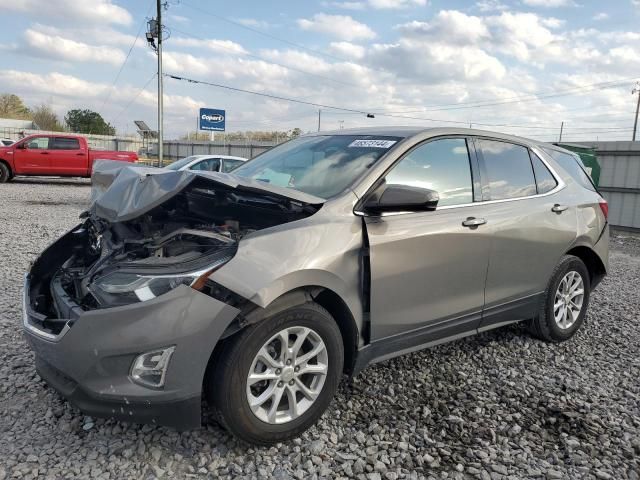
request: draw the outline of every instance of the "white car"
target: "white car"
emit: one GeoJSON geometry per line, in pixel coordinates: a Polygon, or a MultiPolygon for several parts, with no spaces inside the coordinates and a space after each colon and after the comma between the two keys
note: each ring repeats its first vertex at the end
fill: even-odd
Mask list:
{"type": "Polygon", "coordinates": [[[187,170],[214,171],[227,173],[246,162],[247,158],[233,156],[219,155],[192,155],[176,161],[165,167],[165,168],[176,171],[187,170]]]}
{"type": "Polygon", "coordinates": [[[0,146],[9,146],[16,142],[15,141],[7,138],[0,138],[0,146]]]}

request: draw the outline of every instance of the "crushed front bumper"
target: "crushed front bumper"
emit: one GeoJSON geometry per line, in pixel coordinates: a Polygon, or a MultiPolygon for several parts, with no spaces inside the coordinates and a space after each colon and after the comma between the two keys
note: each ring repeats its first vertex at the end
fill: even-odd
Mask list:
{"type": "MultiPolygon", "coordinates": [[[[25,280],[23,300],[23,320],[25,336],[36,356],[36,367],[39,374],[45,381],[85,413],[99,417],[111,417],[130,422],[164,425],[184,430],[201,426],[201,391],[206,368],[214,347],[226,328],[238,314],[238,310],[187,286],[182,286],[151,300],[125,306],[87,311],[79,310],[72,305],[67,305],[74,314],[57,334],[42,328],[42,315],[32,309],[30,299],[30,283],[28,275],[25,280]],[[170,346],[176,346],[166,373],[164,388],[155,389],[136,384],[129,375],[133,360],[140,354],[170,346]]],[[[56,302],[64,302],[69,300],[55,298],[56,302]]]]}

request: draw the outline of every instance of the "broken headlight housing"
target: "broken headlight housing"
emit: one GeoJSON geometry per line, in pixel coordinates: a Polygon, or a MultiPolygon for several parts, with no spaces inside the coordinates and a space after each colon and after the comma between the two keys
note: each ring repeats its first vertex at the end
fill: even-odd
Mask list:
{"type": "Polygon", "coordinates": [[[143,273],[130,270],[115,270],[94,280],[88,288],[101,306],[110,307],[121,306],[153,299],[181,285],[187,285],[200,290],[211,273],[229,261],[233,257],[229,256],[218,259],[214,264],[192,272],[169,274],[159,274],[143,273]]]}

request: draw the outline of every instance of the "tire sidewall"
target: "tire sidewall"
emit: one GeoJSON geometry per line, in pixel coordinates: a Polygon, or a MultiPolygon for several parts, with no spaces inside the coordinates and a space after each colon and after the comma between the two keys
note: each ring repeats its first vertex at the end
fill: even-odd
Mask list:
{"type": "Polygon", "coordinates": [[[545,313],[546,319],[546,325],[552,338],[557,341],[563,341],[571,338],[583,323],[588,309],[590,297],[590,277],[587,269],[583,262],[576,257],[569,257],[562,263],[556,271],[549,285],[546,297],[545,313]],[[565,275],[573,270],[580,275],[582,279],[584,287],[584,294],[582,308],[577,320],[567,329],[561,329],[557,324],[555,319],[554,310],[555,297],[558,287],[565,275]]]}
{"type": "Polygon", "coordinates": [[[11,178],[11,170],[2,162],[0,162],[0,183],[3,183],[8,182],[11,178]]]}
{"type": "Polygon", "coordinates": [[[269,444],[295,436],[310,427],[328,407],[338,386],[342,373],[344,352],[340,331],[335,322],[328,313],[316,308],[299,306],[280,313],[253,326],[238,339],[229,353],[231,357],[223,361],[229,371],[222,372],[213,388],[217,390],[214,395],[218,408],[223,415],[226,426],[234,433],[244,440],[254,443],[269,444]],[[247,377],[253,361],[259,349],[274,335],[281,330],[297,326],[312,328],[322,339],[328,352],[328,371],[322,390],[314,403],[299,418],[283,424],[268,424],[257,418],[250,408],[247,400],[246,391],[247,377]]]}

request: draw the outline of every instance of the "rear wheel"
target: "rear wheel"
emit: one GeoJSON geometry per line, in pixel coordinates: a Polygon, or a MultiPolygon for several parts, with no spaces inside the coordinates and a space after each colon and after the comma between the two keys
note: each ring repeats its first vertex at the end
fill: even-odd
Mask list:
{"type": "Polygon", "coordinates": [[[310,303],[289,309],[244,330],[224,346],[208,384],[207,398],[215,407],[222,424],[233,434],[250,443],[268,445],[293,438],[314,424],[326,409],[334,395],[340,380],[343,364],[343,344],[338,326],[327,311],[315,303],[310,303]]]}
{"type": "Polygon", "coordinates": [[[12,176],[11,171],[7,165],[1,162],[0,163],[0,183],[4,183],[10,180],[11,180],[12,176]]]}
{"type": "Polygon", "coordinates": [[[530,322],[530,330],[537,337],[547,341],[560,342],[567,340],[572,337],[582,324],[588,307],[590,295],[590,276],[584,263],[577,256],[565,255],[554,271],[542,299],[538,317],[530,322]]]}

